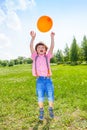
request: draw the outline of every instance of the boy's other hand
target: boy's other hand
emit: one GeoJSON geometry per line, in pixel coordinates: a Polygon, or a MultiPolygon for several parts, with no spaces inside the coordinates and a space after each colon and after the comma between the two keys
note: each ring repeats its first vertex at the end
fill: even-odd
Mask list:
{"type": "Polygon", "coordinates": [[[55,33],[53,32],[51,32],[51,37],[54,37],[55,35],[55,33]]]}
{"type": "Polygon", "coordinates": [[[36,33],[34,31],[30,31],[30,34],[33,39],[36,37],[36,33]]]}

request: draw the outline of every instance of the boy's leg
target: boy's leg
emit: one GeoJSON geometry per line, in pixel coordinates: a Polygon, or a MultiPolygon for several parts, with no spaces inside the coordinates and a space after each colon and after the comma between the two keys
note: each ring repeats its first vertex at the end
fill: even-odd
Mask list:
{"type": "Polygon", "coordinates": [[[54,102],[53,101],[49,101],[49,107],[53,107],[52,108],[54,107],[54,102]]]}
{"type": "Polygon", "coordinates": [[[51,118],[54,118],[53,106],[53,102],[49,102],[49,114],[51,118]]]}
{"type": "Polygon", "coordinates": [[[39,120],[43,120],[44,118],[44,111],[43,107],[44,95],[44,89],[43,80],[42,82],[41,78],[38,78],[37,82],[36,83],[36,90],[38,99],[39,111],[39,120]]]}
{"type": "Polygon", "coordinates": [[[43,102],[38,102],[39,108],[39,120],[43,120],[44,118],[44,113],[43,102]]]}
{"type": "Polygon", "coordinates": [[[50,78],[49,80],[48,78],[46,86],[47,90],[47,95],[49,103],[49,114],[51,118],[54,118],[53,108],[54,106],[54,87],[52,82],[50,78]]]}
{"type": "Polygon", "coordinates": [[[39,108],[43,108],[43,102],[38,102],[39,108]]]}

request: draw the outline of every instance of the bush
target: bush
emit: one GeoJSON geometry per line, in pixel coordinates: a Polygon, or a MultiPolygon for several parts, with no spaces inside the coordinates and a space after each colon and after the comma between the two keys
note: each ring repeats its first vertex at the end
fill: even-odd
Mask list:
{"type": "Polygon", "coordinates": [[[14,62],[12,61],[11,60],[8,64],[9,67],[14,66],[14,62]]]}
{"type": "Polygon", "coordinates": [[[73,66],[78,65],[76,60],[75,62],[71,62],[72,67],[73,66]]]}
{"type": "Polygon", "coordinates": [[[4,60],[3,62],[2,60],[1,66],[5,67],[6,66],[8,65],[8,60],[4,60]]]}

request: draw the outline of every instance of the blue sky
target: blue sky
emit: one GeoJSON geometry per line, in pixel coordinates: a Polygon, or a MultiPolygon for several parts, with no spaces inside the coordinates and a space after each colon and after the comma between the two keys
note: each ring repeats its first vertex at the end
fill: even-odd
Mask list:
{"type": "Polygon", "coordinates": [[[40,41],[41,41],[45,42],[48,47],[50,46],[50,32],[53,31],[55,32],[55,45],[54,52],[55,52],[59,49],[64,50],[66,44],[66,42],[70,48],[70,46],[74,36],[76,39],[78,44],[80,45],[84,35],[86,35],[87,37],[87,0],[0,0],[0,59],[13,59],[18,57],[19,56],[30,57],[29,43],[31,38],[29,34],[30,31],[33,30],[37,33],[36,34],[35,44],[40,41]],[[38,30],[36,24],[39,17],[43,15],[47,15],[51,17],[53,21],[53,26],[49,32],[43,33],[38,30]]]}

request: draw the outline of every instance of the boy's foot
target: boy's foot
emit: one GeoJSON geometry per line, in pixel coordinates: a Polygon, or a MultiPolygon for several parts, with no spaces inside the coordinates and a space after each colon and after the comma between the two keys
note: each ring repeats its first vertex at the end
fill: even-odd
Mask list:
{"type": "Polygon", "coordinates": [[[43,121],[44,117],[44,112],[43,108],[40,108],[40,109],[39,113],[40,111],[39,120],[42,121],[43,121]]]}
{"type": "Polygon", "coordinates": [[[54,117],[53,108],[51,107],[49,107],[49,115],[52,120],[54,117]]]}

